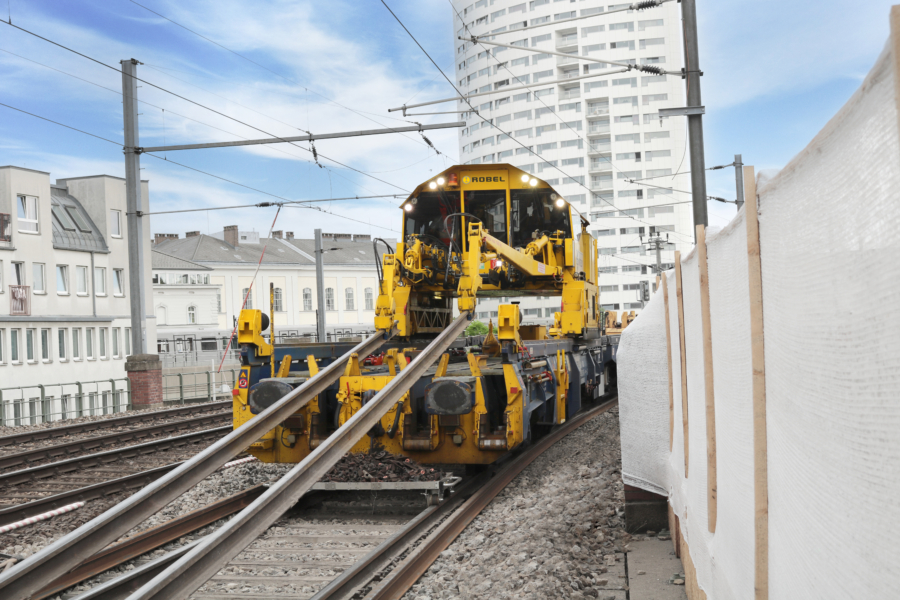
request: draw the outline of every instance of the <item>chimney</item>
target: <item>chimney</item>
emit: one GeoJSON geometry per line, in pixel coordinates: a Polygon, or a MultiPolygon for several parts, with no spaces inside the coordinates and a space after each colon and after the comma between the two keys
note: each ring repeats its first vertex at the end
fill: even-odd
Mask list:
{"type": "Polygon", "coordinates": [[[356,242],[362,242],[371,241],[371,237],[370,235],[360,234],[354,234],[353,237],[353,241],[356,242]]]}
{"type": "Polygon", "coordinates": [[[285,235],[287,240],[291,240],[294,239],[294,232],[287,231],[285,235]]]}
{"type": "Polygon", "coordinates": [[[235,247],[239,246],[239,241],[238,226],[236,225],[224,226],[224,238],[225,242],[235,247]]]}
{"type": "Polygon", "coordinates": [[[178,234],[155,233],[154,236],[153,243],[154,245],[167,240],[172,239],[178,239],[178,234]]]}
{"type": "Polygon", "coordinates": [[[281,230],[277,230],[272,232],[272,234],[273,238],[282,239],[283,239],[283,231],[281,230]]]}
{"type": "Polygon", "coordinates": [[[199,231],[192,231],[190,232],[186,232],[185,236],[186,238],[197,237],[201,234],[200,233],[199,231]]]}
{"type": "Polygon", "coordinates": [[[323,233],[323,237],[329,237],[335,240],[352,240],[352,235],[343,233],[327,234],[323,233]]]}

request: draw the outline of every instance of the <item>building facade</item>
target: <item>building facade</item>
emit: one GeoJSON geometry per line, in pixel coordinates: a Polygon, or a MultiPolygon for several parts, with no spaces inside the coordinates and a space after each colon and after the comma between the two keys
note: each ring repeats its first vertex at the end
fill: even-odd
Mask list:
{"type": "MultiPolygon", "coordinates": [[[[663,269],[674,262],[674,250],[688,250],[694,241],[690,199],[689,169],[684,118],[658,119],[658,109],[684,106],[684,83],[679,75],[656,75],[633,70],[609,75],[595,75],[619,69],[616,65],[579,60],[585,57],[638,65],[651,65],[679,73],[683,65],[680,4],[672,2],[648,10],[607,13],[630,4],[607,4],[596,0],[565,1],[555,0],[452,0],[457,84],[463,94],[486,94],[469,99],[476,112],[461,100],[456,103],[468,125],[459,132],[460,159],[464,164],[508,163],[546,180],[591,222],[590,231],[598,239],[601,298],[605,310],[641,310],[638,292],[642,279],[655,288],[655,251],[646,250],[647,236],[659,232],[668,239],[662,252],[663,269]],[[457,39],[473,35],[493,35],[484,39],[516,47],[507,48],[457,39]]],[[[525,319],[548,321],[559,307],[559,298],[519,298],[525,319]]],[[[479,300],[478,317],[483,319],[497,313],[497,299],[479,300]]]]}
{"type": "MultiPolygon", "coordinates": [[[[232,331],[246,296],[246,308],[257,308],[272,316],[278,336],[313,336],[316,329],[317,295],[314,240],[295,239],[291,232],[275,231],[272,238],[262,238],[258,232],[239,231],[237,226],[230,226],[211,236],[189,231],[183,239],[176,234],[157,234],[154,245],[153,304],[160,331],[174,334],[187,348],[216,331],[232,331]],[[274,311],[271,310],[270,285],[274,288],[274,311]],[[189,341],[186,336],[194,336],[194,342],[189,341]]],[[[376,257],[370,237],[366,235],[324,234],[325,249],[323,253],[326,323],[330,334],[339,335],[374,330],[374,307],[378,292],[376,257]]],[[[160,354],[171,351],[160,334],[160,354]]]]}
{"type": "MultiPolygon", "coordinates": [[[[125,379],[124,358],[131,354],[129,269],[124,179],[105,175],[58,180],[52,185],[48,173],[11,166],[0,167],[0,389],[43,387],[46,395],[73,392],[53,387],[62,383],[125,379]]],[[[155,347],[155,321],[148,314],[147,327],[148,348],[155,347]]],[[[146,181],[142,182],[143,209],[148,211],[149,189],[146,181]]],[[[150,253],[149,223],[145,219],[144,236],[145,253],[150,253]]],[[[23,395],[6,391],[3,402],[23,395]]],[[[151,271],[149,261],[143,275],[149,284],[151,271]]],[[[26,399],[35,392],[27,391],[26,399]]]]}

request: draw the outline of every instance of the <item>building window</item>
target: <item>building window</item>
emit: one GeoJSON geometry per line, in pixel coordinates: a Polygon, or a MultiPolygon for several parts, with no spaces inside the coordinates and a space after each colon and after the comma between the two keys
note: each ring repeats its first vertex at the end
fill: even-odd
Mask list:
{"type": "Polygon", "coordinates": [[[18,210],[18,229],[20,232],[35,233],[39,232],[38,219],[37,198],[28,196],[18,196],[17,208],[18,210]]]}
{"type": "Polygon", "coordinates": [[[131,328],[125,328],[124,338],[125,348],[125,355],[126,357],[131,355],[131,328]]]}
{"type": "Polygon", "coordinates": [[[66,328],[58,328],[58,355],[60,360],[64,362],[67,358],[66,337],[66,328]]]}
{"type": "Polygon", "coordinates": [[[106,268],[100,267],[95,267],[94,280],[95,295],[100,296],[106,296],[106,281],[105,277],[106,273],[106,268]]]}
{"type": "Polygon", "coordinates": [[[88,295],[88,267],[84,266],[76,266],[77,286],[77,295],[88,295]]]}
{"type": "Polygon", "coordinates": [[[110,226],[111,236],[117,238],[122,238],[121,227],[121,211],[117,210],[110,210],[110,226]]]}
{"type": "Polygon", "coordinates": [[[108,328],[99,328],[99,351],[100,359],[107,359],[108,357],[107,351],[108,339],[108,328]]]}
{"type": "Polygon", "coordinates": [[[113,269],[114,277],[114,281],[113,279],[114,287],[114,295],[118,297],[124,297],[124,269],[113,269]]]}
{"type": "Polygon", "coordinates": [[[112,353],[114,358],[121,358],[120,351],[120,334],[121,328],[112,328],[112,353]]]}
{"type": "Polygon", "coordinates": [[[325,289],[326,311],[335,311],[335,304],[334,289],[329,287],[325,289]]]}
{"type": "Polygon", "coordinates": [[[34,293],[46,293],[45,278],[45,265],[40,263],[33,263],[33,289],[34,293]]]}
{"type": "Polygon", "coordinates": [[[345,290],[345,310],[352,311],[350,310],[355,310],[354,305],[354,289],[348,286],[345,290]]]}
{"type": "Polygon", "coordinates": [[[26,358],[27,362],[31,363],[35,362],[35,336],[36,334],[35,329],[26,329],[26,358]]]}
{"type": "Polygon", "coordinates": [[[93,360],[96,358],[94,352],[94,328],[86,328],[85,343],[86,341],[86,358],[89,360],[93,360]]]}
{"type": "Polygon", "coordinates": [[[5,364],[4,352],[5,344],[5,330],[0,329],[0,365],[5,364]]]}
{"type": "Polygon", "coordinates": [[[311,288],[303,288],[302,293],[303,310],[308,312],[313,310],[312,307],[312,295],[311,288]]]}
{"type": "Polygon", "coordinates": [[[167,308],[164,306],[158,306],[156,309],[156,313],[157,325],[167,325],[167,308]]]}
{"type": "Polygon", "coordinates": [[[222,307],[222,294],[221,289],[217,289],[216,292],[217,311],[218,313],[222,313],[223,312],[222,307]]]}
{"type": "Polygon", "coordinates": [[[242,291],[242,298],[244,298],[244,304],[243,308],[249,310],[253,309],[253,305],[252,296],[249,292],[250,292],[250,288],[244,288],[242,291]]]}
{"type": "Polygon", "coordinates": [[[81,359],[81,328],[72,328],[72,358],[77,361],[81,359]]]}
{"type": "Polygon", "coordinates": [[[57,273],[57,293],[61,295],[69,295],[68,282],[68,266],[64,265],[57,265],[56,269],[57,273]]]}
{"type": "Polygon", "coordinates": [[[274,312],[283,312],[283,293],[281,288],[276,287],[274,290],[274,312]]]}
{"type": "Polygon", "coordinates": [[[189,324],[196,324],[196,306],[189,306],[187,310],[187,318],[189,324]]]}
{"type": "Polygon", "coordinates": [[[18,364],[21,362],[20,358],[19,349],[21,333],[21,330],[17,329],[10,329],[10,340],[11,344],[10,351],[10,359],[11,363],[18,364]]]}
{"type": "Polygon", "coordinates": [[[374,303],[373,288],[365,288],[364,292],[365,310],[369,311],[374,310],[374,303]]]}

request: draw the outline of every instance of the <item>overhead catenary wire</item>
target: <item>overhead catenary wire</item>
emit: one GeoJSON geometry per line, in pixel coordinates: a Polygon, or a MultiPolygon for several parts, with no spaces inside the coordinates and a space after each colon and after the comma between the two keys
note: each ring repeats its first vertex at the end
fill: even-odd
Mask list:
{"type": "MultiPolygon", "coordinates": [[[[473,113],[487,123],[502,133],[543,162],[551,166],[571,180],[573,182],[577,183],[589,193],[591,198],[595,196],[594,191],[567,174],[559,167],[542,157],[529,147],[526,146],[512,136],[496,126],[493,122],[486,119],[477,112],[466,97],[462,94],[437,65],[415,38],[403,24],[395,14],[394,14],[383,0],[382,2],[408,33],[440,72],[461,98],[467,104],[473,109],[473,113]]],[[[586,140],[559,115],[554,111],[550,112],[579,139],[590,147],[590,142],[586,140]]],[[[499,61],[489,49],[485,49],[488,56],[490,56],[517,80],[520,79],[509,70],[509,67],[499,61]]],[[[615,209],[620,212],[624,211],[608,200],[600,196],[596,196],[600,201],[615,209]]],[[[649,226],[650,224],[630,215],[626,215],[631,219],[649,226]]],[[[462,17],[453,5],[451,0],[448,1],[461,22],[462,17]]],[[[693,240],[689,236],[676,232],[672,233],[686,239],[693,240]]],[[[550,108],[532,91],[535,98],[545,107],[550,108]]],[[[610,161],[610,165],[617,171],[622,172],[619,168],[610,161]]],[[[525,84],[524,87],[530,90],[533,84],[525,84]]],[[[465,30],[469,31],[468,25],[464,25],[465,30]]],[[[499,91],[507,91],[505,90],[496,90],[499,91]]]]}
{"type": "MultiPolygon", "coordinates": [[[[383,123],[364,115],[365,111],[360,111],[342,104],[304,85],[253,60],[248,57],[221,44],[150,8],[133,0],[128,0],[132,3],[199,37],[212,44],[229,52],[242,59],[247,61],[260,68],[295,85],[302,87],[304,90],[322,98],[327,102],[358,115],[363,118],[387,128],[383,123]]],[[[415,139],[401,133],[402,136],[416,143],[415,139]]],[[[396,120],[403,122],[403,120],[387,117],[396,120]]]]}
{"type": "MultiPolygon", "coordinates": [[[[280,200],[284,203],[290,203],[294,201],[223,177],[150,153],[144,154],[164,162],[174,164],[183,168],[203,174],[249,190],[254,192],[273,197],[280,200]]],[[[1,106],[54,124],[115,145],[121,147],[121,143],[115,141],[34,113],[0,102],[1,106]]],[[[288,205],[303,209],[314,210],[340,218],[364,224],[371,225],[370,223],[313,206],[289,204],[288,205]]],[[[378,225],[373,226],[395,232],[396,230],[378,225]]],[[[273,206],[280,203],[272,203],[273,206]]],[[[210,210],[208,208],[199,210],[210,210]]]]}
{"type": "MultiPolygon", "coordinates": [[[[135,80],[202,108],[245,126],[258,131],[274,138],[281,139],[280,137],[265,130],[245,122],[172,91],[136,76],[130,76],[135,80]]],[[[102,66],[121,74],[121,70],[92,57],[26,29],[13,24],[0,21],[0,22],[82,57],[102,66]]],[[[374,176],[329,157],[320,153],[318,155],[338,165],[380,182],[409,193],[409,190],[374,176]]],[[[310,150],[291,142],[284,142],[306,151],[310,153],[310,150]]]]}
{"type": "Polygon", "coordinates": [[[191,209],[185,209],[165,211],[141,212],[140,216],[153,216],[166,214],[170,214],[224,210],[255,207],[262,208],[274,206],[282,206],[299,205],[313,203],[339,201],[348,201],[379,198],[397,198],[403,196],[395,194],[356,196],[349,197],[316,199],[275,202],[270,202],[220,207],[211,207],[191,209]]]}

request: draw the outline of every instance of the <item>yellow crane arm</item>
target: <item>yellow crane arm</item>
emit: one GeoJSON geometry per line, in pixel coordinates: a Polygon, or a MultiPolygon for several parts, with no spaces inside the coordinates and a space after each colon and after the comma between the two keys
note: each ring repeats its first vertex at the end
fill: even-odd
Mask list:
{"type": "MultiPolygon", "coordinates": [[[[498,239],[486,233],[482,229],[482,239],[485,245],[511,264],[524,273],[529,276],[535,277],[555,275],[558,276],[562,273],[562,267],[550,266],[535,259],[532,255],[524,253],[510,246],[498,239]]],[[[547,236],[543,236],[538,242],[540,242],[537,247],[540,248],[548,242],[547,236]]]]}

